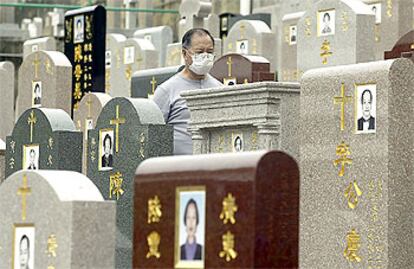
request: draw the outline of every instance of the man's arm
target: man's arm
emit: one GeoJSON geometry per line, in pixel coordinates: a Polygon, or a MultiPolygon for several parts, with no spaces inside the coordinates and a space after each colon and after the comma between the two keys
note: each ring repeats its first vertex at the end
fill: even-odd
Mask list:
{"type": "Polygon", "coordinates": [[[170,110],[170,98],[169,93],[166,89],[161,86],[158,86],[155,91],[154,95],[153,100],[157,105],[160,109],[163,115],[165,123],[168,123],[168,119],[170,110]]]}

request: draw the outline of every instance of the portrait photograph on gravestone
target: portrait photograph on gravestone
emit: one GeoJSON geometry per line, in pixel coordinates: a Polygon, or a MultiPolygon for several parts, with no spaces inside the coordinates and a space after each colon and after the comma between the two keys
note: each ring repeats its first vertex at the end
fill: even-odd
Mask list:
{"type": "Polygon", "coordinates": [[[32,103],[32,107],[40,107],[41,105],[42,87],[41,88],[42,82],[40,81],[33,81],[32,84],[33,98],[32,96],[33,101],[32,103]]]}
{"type": "Polygon", "coordinates": [[[319,11],[318,13],[318,17],[317,22],[318,22],[317,26],[318,36],[325,36],[334,35],[335,33],[335,10],[328,10],[324,11],[319,11]]]}
{"type": "Polygon", "coordinates": [[[356,122],[356,133],[358,134],[375,133],[376,129],[376,84],[356,84],[355,95],[356,96],[355,100],[356,122]]]}
{"type": "Polygon", "coordinates": [[[14,224],[13,253],[14,253],[13,260],[13,268],[22,268],[27,269],[34,268],[35,260],[35,227],[31,224],[14,224]]]}

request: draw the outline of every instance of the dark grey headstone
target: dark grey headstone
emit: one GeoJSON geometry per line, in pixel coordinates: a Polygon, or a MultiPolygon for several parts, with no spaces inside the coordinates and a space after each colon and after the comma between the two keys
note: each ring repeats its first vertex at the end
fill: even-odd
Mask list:
{"type": "Polygon", "coordinates": [[[145,159],[158,156],[172,155],[173,149],[173,131],[171,126],[165,125],[163,117],[161,112],[154,102],[149,100],[118,97],[108,102],[103,108],[96,124],[96,128],[88,132],[88,166],[87,175],[97,186],[106,200],[115,200],[117,204],[117,232],[116,255],[116,268],[132,268],[133,206],[133,180],[136,167],[145,159]],[[106,135],[112,138],[109,153],[107,166],[103,160],[104,150],[103,146],[106,135]],[[111,178],[116,179],[117,174],[122,181],[119,192],[111,190],[111,178]],[[114,120],[121,122],[117,130],[114,120]]]}
{"type": "Polygon", "coordinates": [[[76,130],[75,126],[70,117],[66,112],[60,109],[33,108],[25,111],[20,117],[15,125],[11,136],[8,136],[6,142],[6,178],[13,173],[22,169],[27,169],[30,165],[30,153],[33,148],[34,151],[34,163],[35,169],[66,170],[81,172],[82,166],[82,133],[76,130]],[[28,122],[34,122],[32,125],[28,122]]]}

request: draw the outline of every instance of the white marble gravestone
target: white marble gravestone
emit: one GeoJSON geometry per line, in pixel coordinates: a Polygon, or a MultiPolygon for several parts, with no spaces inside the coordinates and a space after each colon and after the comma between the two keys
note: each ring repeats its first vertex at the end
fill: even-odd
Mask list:
{"type": "Polygon", "coordinates": [[[275,71],[276,65],[276,54],[277,50],[275,48],[277,43],[276,38],[267,24],[262,21],[256,20],[240,20],[234,24],[228,33],[228,35],[224,42],[223,49],[223,54],[232,53],[238,53],[248,55],[257,55],[265,57],[271,64],[271,71],[275,71]]]}
{"type": "Polygon", "coordinates": [[[410,59],[391,60],[333,67],[310,70],[304,74],[301,81],[300,112],[300,165],[301,169],[300,234],[300,268],[306,269],[321,268],[385,268],[389,269],[412,268],[414,260],[413,208],[414,204],[413,163],[411,157],[413,146],[413,131],[414,113],[413,109],[414,65],[410,59]]]}
{"type": "Polygon", "coordinates": [[[25,58],[19,70],[19,75],[18,92],[16,110],[16,119],[26,110],[32,107],[38,107],[59,108],[65,110],[70,116],[71,112],[71,94],[72,80],[71,75],[72,67],[68,59],[63,53],[55,51],[38,51],[30,54],[25,58]]]}
{"type": "Polygon", "coordinates": [[[154,27],[136,30],[133,35],[133,36],[137,38],[146,39],[152,42],[155,48],[159,52],[158,63],[159,63],[158,67],[164,67],[166,59],[167,45],[173,42],[173,32],[171,26],[157,26],[159,27],[154,27]]]}
{"type": "Polygon", "coordinates": [[[299,127],[298,123],[299,117],[299,83],[258,82],[217,88],[194,90],[184,92],[180,95],[186,100],[191,116],[188,129],[191,131],[193,143],[193,154],[252,151],[263,149],[279,149],[285,151],[295,158],[299,158],[299,127]]]}
{"type": "Polygon", "coordinates": [[[0,186],[0,227],[2,231],[0,235],[0,257],[2,268],[110,268],[114,268],[116,231],[115,227],[115,216],[116,212],[115,203],[111,201],[105,201],[102,195],[92,181],[82,174],[68,171],[60,171],[42,170],[40,171],[20,171],[7,178],[0,186]]]}
{"type": "Polygon", "coordinates": [[[0,113],[1,117],[0,132],[0,139],[6,140],[6,136],[10,134],[13,128],[14,122],[14,96],[15,74],[15,70],[13,62],[5,61],[7,62],[0,62],[0,97],[0,113]]]}
{"type": "Polygon", "coordinates": [[[301,75],[297,67],[297,27],[299,19],[304,15],[304,12],[298,12],[285,15],[282,20],[283,37],[282,42],[281,66],[280,70],[279,79],[281,81],[297,81],[300,79],[301,75]]]}
{"type": "Polygon", "coordinates": [[[413,1],[409,0],[363,0],[370,8],[371,10],[376,16],[374,29],[375,41],[374,49],[375,53],[375,58],[379,60],[383,59],[383,53],[392,49],[394,45],[399,39],[401,37],[408,32],[413,29],[413,1]]]}
{"type": "Polygon", "coordinates": [[[310,69],[320,67],[367,62],[375,60],[374,49],[375,45],[374,34],[375,17],[367,5],[358,0],[322,0],[311,6],[301,18],[298,23],[297,66],[300,72],[304,72],[310,69]]]}
{"type": "Polygon", "coordinates": [[[43,38],[38,38],[27,40],[23,43],[23,58],[24,58],[28,55],[33,52],[40,51],[56,51],[56,40],[52,37],[41,37],[43,38]]]}
{"type": "Polygon", "coordinates": [[[126,37],[121,34],[107,34],[106,37],[105,67],[105,93],[116,96],[121,95],[127,96],[129,93],[128,88],[129,82],[124,76],[125,68],[123,63],[124,43],[126,41],[126,37]]]}
{"type": "Polygon", "coordinates": [[[110,101],[112,97],[110,95],[103,93],[87,93],[81,100],[78,108],[74,112],[73,119],[77,129],[83,132],[83,143],[82,166],[82,173],[86,175],[87,165],[87,149],[88,135],[88,131],[96,127],[96,122],[102,110],[106,103],[110,101]]]}

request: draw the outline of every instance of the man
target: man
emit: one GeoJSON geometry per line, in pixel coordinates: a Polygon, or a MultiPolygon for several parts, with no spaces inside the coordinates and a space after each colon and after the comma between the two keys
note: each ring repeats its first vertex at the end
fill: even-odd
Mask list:
{"type": "Polygon", "coordinates": [[[34,99],[33,104],[36,105],[40,105],[41,103],[40,91],[40,87],[39,83],[36,83],[34,89],[34,99]]]}
{"type": "Polygon", "coordinates": [[[242,150],[242,140],[240,136],[237,136],[234,142],[234,148],[236,152],[241,152],[242,150]]]}
{"type": "Polygon", "coordinates": [[[371,114],[371,110],[372,106],[373,96],[370,90],[369,89],[365,89],[362,94],[361,96],[362,116],[358,121],[358,131],[368,131],[375,130],[375,119],[371,114]]]}
{"type": "Polygon", "coordinates": [[[174,155],[192,154],[192,142],[191,135],[187,128],[190,115],[186,102],[180,95],[181,92],[189,90],[209,88],[222,86],[222,84],[211,76],[208,73],[213,65],[214,57],[214,39],[207,30],[200,28],[194,28],[185,33],[182,39],[182,53],[185,63],[184,69],[157,87],[153,100],[159,107],[163,114],[166,123],[172,125],[174,129],[174,155]]]}
{"type": "Polygon", "coordinates": [[[29,163],[30,161],[29,165],[27,169],[30,170],[35,170],[37,169],[36,160],[36,151],[34,149],[30,149],[29,156],[29,163]]]}
{"type": "Polygon", "coordinates": [[[103,141],[104,152],[101,162],[103,169],[104,167],[111,168],[113,164],[113,157],[111,153],[112,145],[112,140],[109,134],[106,134],[103,141]]]}
{"type": "Polygon", "coordinates": [[[323,17],[323,21],[324,27],[322,30],[322,34],[330,34],[332,31],[330,25],[331,22],[329,21],[331,20],[330,15],[328,12],[326,12],[323,17]]]}
{"type": "Polygon", "coordinates": [[[20,269],[29,269],[30,251],[30,245],[29,238],[25,235],[24,234],[20,240],[19,249],[19,257],[20,269]]]}
{"type": "Polygon", "coordinates": [[[180,248],[180,260],[202,260],[202,246],[196,242],[196,237],[197,227],[199,223],[199,214],[197,205],[194,199],[190,199],[187,203],[185,208],[184,215],[184,224],[186,228],[187,238],[185,243],[180,248]]]}

